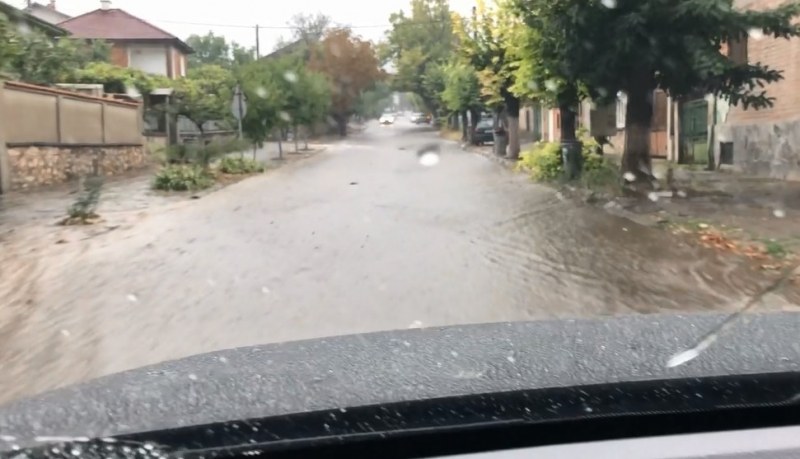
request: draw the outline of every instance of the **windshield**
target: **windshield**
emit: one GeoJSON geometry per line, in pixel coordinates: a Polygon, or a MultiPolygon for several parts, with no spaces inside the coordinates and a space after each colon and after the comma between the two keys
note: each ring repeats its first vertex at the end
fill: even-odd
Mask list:
{"type": "MultiPolygon", "coordinates": [[[[309,340],[320,353],[333,336],[424,329],[411,337],[446,336],[444,327],[547,320],[570,337],[576,320],[620,323],[623,317],[714,317],[681,338],[640,351],[664,370],[704,365],[703,352],[726,342],[753,313],[798,312],[800,292],[797,268],[800,245],[800,111],[795,94],[800,70],[784,57],[798,52],[797,8],[764,1],[708,0],[708,9],[658,0],[397,0],[369,3],[227,1],[224,5],[182,1],[84,0],[36,3],[15,0],[0,4],[0,315],[0,407],[109,375],[215,351],[309,340]]],[[[313,384],[347,372],[347,359],[321,359],[309,378],[295,388],[313,400],[313,384]]],[[[489,368],[454,370],[441,378],[517,377],[515,371],[494,372],[489,368]]],[[[405,348],[415,350],[414,339],[402,338],[398,349],[372,349],[386,365],[405,348]]],[[[197,381],[202,371],[165,372],[163,380],[197,381]]],[[[513,349],[502,356],[512,366],[525,350],[513,349]]],[[[591,358],[548,348],[570,362],[591,358]]],[[[626,367],[625,377],[635,378],[639,369],[626,367]]],[[[419,355],[418,365],[437,365],[419,355]]],[[[465,352],[453,345],[453,360],[465,352]]]]}

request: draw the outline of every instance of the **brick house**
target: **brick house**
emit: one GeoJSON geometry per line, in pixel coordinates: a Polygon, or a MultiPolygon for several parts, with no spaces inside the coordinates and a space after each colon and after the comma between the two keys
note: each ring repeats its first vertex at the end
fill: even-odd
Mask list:
{"type": "Polygon", "coordinates": [[[154,74],[166,76],[173,79],[185,76],[187,65],[187,55],[194,52],[186,43],[173,35],[121,9],[111,8],[109,0],[103,0],[99,9],[74,17],[60,23],[59,26],[69,31],[74,38],[102,39],[112,44],[111,57],[112,63],[124,67],[133,68],[154,74]]]}
{"type": "MultiPolygon", "coordinates": [[[[759,110],[745,110],[739,106],[729,107],[725,101],[717,101],[714,152],[718,164],[729,164],[749,174],[776,178],[796,180],[800,179],[800,68],[797,64],[800,59],[800,39],[794,38],[788,40],[765,37],[755,31],[743,40],[724,47],[723,52],[739,62],[759,62],[773,68],[782,70],[784,79],[766,87],[767,94],[775,98],[773,107],[759,110]]],[[[784,0],[735,0],[734,7],[744,9],[764,9],[779,6],[784,0]]]]}

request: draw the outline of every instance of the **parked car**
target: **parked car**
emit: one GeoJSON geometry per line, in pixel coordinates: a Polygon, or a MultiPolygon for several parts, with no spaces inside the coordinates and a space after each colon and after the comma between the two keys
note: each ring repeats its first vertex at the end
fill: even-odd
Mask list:
{"type": "Polygon", "coordinates": [[[413,113],[410,118],[411,122],[415,124],[427,124],[428,122],[428,118],[422,113],[413,113]]]}
{"type": "Polygon", "coordinates": [[[395,120],[395,116],[391,114],[384,114],[380,117],[379,122],[383,125],[388,125],[393,124],[395,120]]]}
{"type": "Polygon", "coordinates": [[[476,126],[474,135],[473,139],[473,143],[477,145],[481,145],[485,143],[494,143],[494,138],[493,131],[494,133],[493,122],[491,119],[481,119],[476,126]]]}

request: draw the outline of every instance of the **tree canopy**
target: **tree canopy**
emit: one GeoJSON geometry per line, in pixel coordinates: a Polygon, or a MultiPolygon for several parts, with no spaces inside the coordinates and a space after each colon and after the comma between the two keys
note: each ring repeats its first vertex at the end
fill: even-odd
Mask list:
{"type": "Polygon", "coordinates": [[[331,93],[331,114],[339,128],[340,134],[345,135],[347,119],[355,112],[357,102],[362,92],[371,88],[386,76],[379,66],[378,58],[372,44],[353,35],[351,30],[343,28],[329,30],[312,52],[308,68],[325,76],[329,84],[331,93]]]}

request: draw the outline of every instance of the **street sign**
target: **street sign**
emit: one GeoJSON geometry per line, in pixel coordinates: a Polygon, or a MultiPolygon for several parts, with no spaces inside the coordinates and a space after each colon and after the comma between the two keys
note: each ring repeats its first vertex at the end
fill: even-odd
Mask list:
{"type": "Polygon", "coordinates": [[[231,105],[231,110],[232,114],[237,120],[241,120],[246,115],[247,109],[247,102],[246,97],[238,84],[234,91],[233,99],[231,105]]]}
{"type": "Polygon", "coordinates": [[[238,120],[238,134],[240,139],[243,139],[242,119],[245,117],[247,109],[246,97],[238,84],[235,88],[233,98],[231,105],[231,109],[232,115],[238,120]]]}

